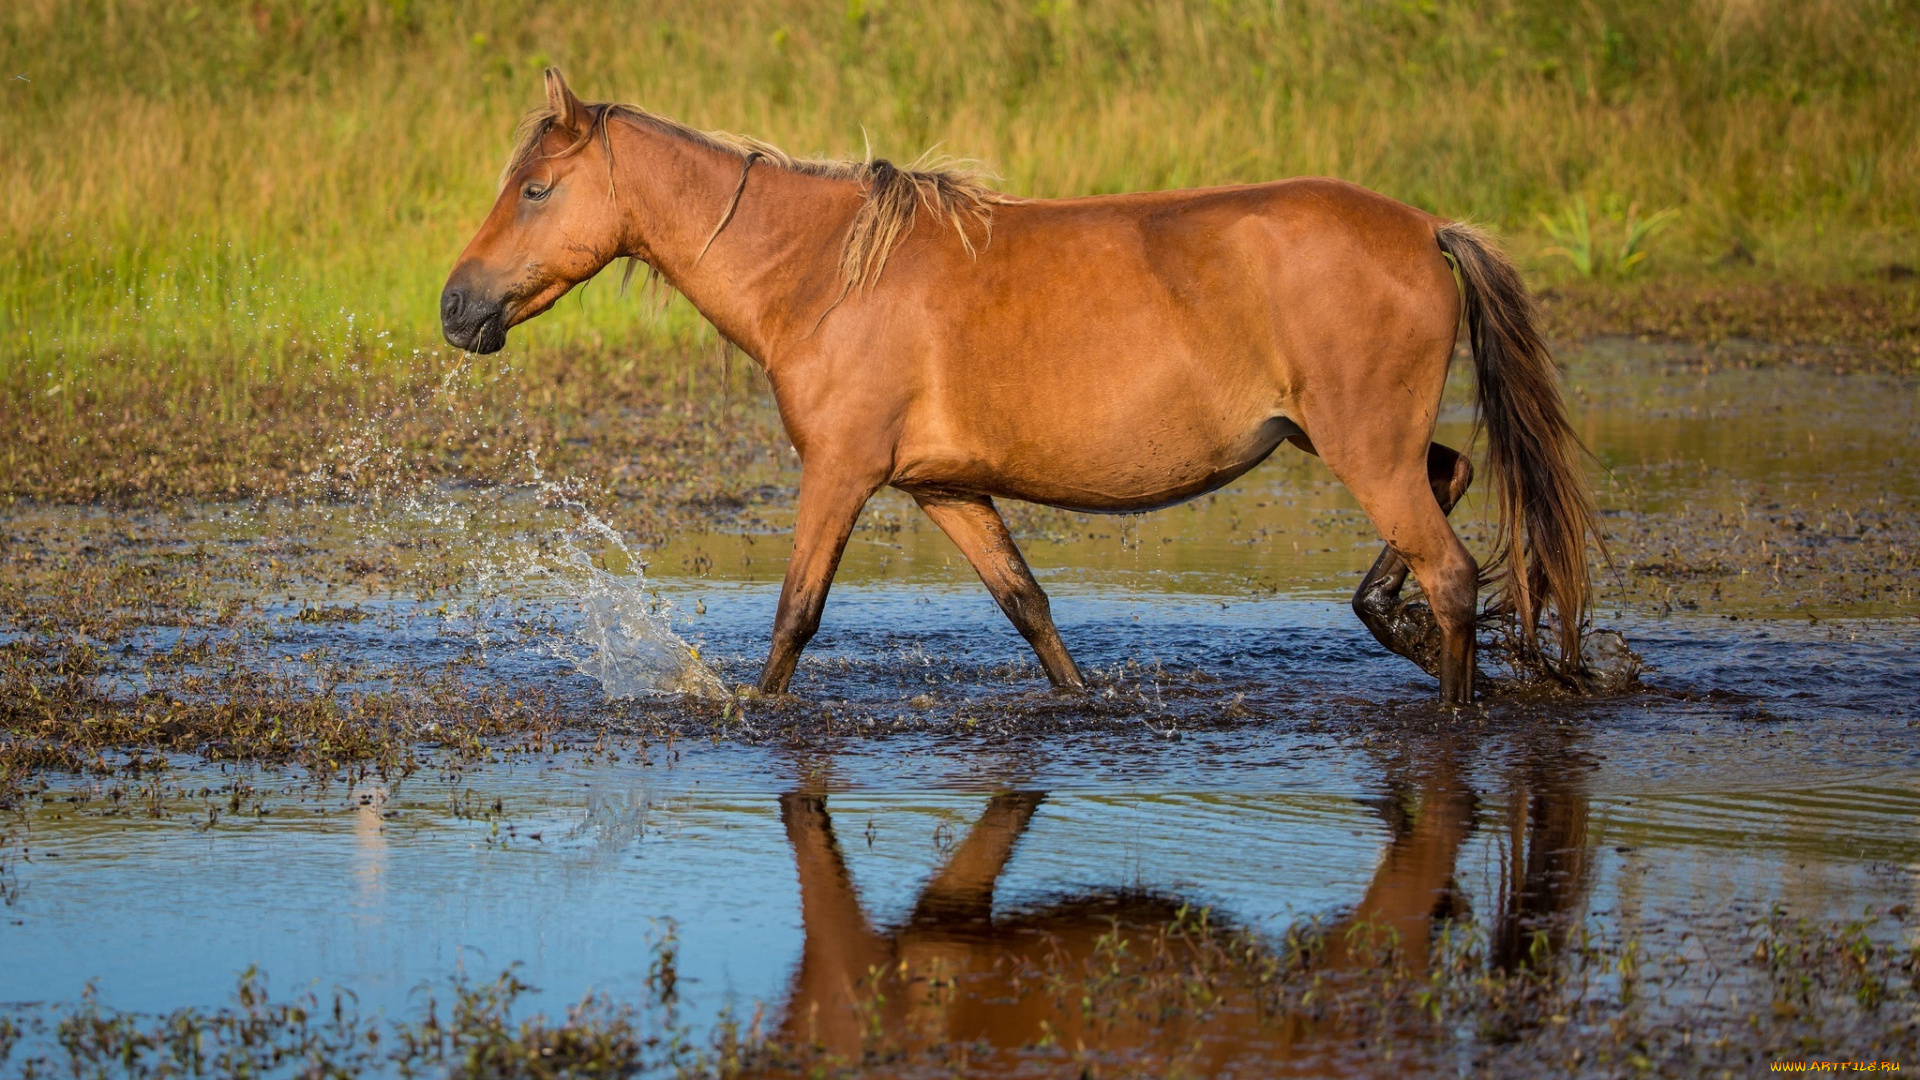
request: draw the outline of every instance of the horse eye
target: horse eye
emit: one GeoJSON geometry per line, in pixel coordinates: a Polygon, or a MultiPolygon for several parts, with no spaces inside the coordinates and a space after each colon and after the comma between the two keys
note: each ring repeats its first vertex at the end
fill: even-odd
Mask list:
{"type": "Polygon", "coordinates": [[[522,190],[523,198],[530,201],[542,201],[551,193],[551,187],[542,186],[537,183],[528,183],[522,190]]]}

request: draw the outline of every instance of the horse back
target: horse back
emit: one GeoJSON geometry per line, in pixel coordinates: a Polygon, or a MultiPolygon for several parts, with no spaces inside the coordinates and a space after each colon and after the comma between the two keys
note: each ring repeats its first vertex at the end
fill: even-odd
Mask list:
{"type": "Polygon", "coordinates": [[[991,238],[968,253],[948,227],[923,219],[887,268],[881,288],[857,300],[837,328],[847,343],[826,363],[840,412],[863,409],[893,440],[895,482],[969,489],[1088,510],[1143,510],[1211,490],[1250,468],[1304,423],[1303,398],[1320,388],[1361,379],[1394,378],[1402,341],[1451,342],[1457,313],[1450,273],[1433,240],[1436,217],[1340,180],[1303,179],[1223,188],[1016,202],[996,207],[991,238]]]}

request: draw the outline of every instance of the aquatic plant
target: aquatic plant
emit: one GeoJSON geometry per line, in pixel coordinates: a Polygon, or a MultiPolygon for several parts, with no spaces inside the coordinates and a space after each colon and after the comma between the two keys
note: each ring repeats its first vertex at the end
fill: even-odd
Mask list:
{"type": "MultiPolygon", "coordinates": [[[[1718,959],[1690,940],[1656,951],[1630,931],[1581,922],[1519,964],[1496,964],[1476,923],[1444,922],[1427,964],[1403,963],[1391,936],[1354,928],[1362,963],[1331,975],[1319,967],[1329,945],[1324,924],[1303,923],[1276,942],[1188,907],[1159,927],[1117,926],[1078,962],[1038,958],[1011,974],[1017,984],[1086,1011],[1083,1046],[1048,1041],[1007,1052],[883,1026],[870,1029],[863,1053],[851,1059],[762,1031],[763,1006],[744,1024],[728,1010],[706,1031],[675,1019],[674,937],[655,936],[649,997],[630,1003],[590,994],[557,1019],[520,1011],[529,987],[512,968],[489,981],[457,975],[434,987],[411,1017],[364,1017],[346,990],[274,999],[260,971],[243,972],[230,1005],[152,1015],[113,1010],[90,989],[79,1002],[48,1009],[10,1007],[0,1018],[0,1064],[23,1076],[83,1075],[102,1077],[449,1075],[474,1078],[888,1076],[971,1069],[993,1074],[1101,1063],[1129,1075],[1194,1075],[1209,1062],[1256,1070],[1266,1063],[1312,1061],[1337,1072],[1389,1065],[1409,1076],[1471,1061],[1474,1076],[1716,1075],[1811,1057],[1909,1061],[1920,1048],[1920,986],[1912,950],[1899,940],[1906,912],[1881,912],[1846,923],[1810,922],[1777,908],[1753,921],[1718,959]],[[1158,1035],[1121,1051],[1103,1046],[1102,1037],[1143,1028],[1158,1035]],[[1235,1013],[1226,1028],[1208,1019],[1223,1010],[1235,1013]]],[[[966,998],[981,977],[963,975],[913,992],[966,998]]],[[[899,992],[892,973],[876,972],[865,994],[899,992]]],[[[980,984],[1002,987],[1009,973],[998,973],[980,984]]]]}

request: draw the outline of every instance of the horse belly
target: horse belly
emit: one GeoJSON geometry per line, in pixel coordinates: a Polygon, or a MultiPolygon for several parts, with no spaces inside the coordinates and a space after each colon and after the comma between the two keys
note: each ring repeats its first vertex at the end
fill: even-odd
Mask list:
{"type": "Polygon", "coordinates": [[[1110,429],[1105,433],[1071,424],[997,445],[978,446],[941,464],[930,460],[909,471],[906,481],[958,488],[1081,512],[1106,513],[1142,512],[1174,505],[1221,487],[1259,464],[1284,440],[1302,430],[1285,416],[1271,416],[1232,432],[1200,432],[1168,426],[1130,431],[1110,429]]]}

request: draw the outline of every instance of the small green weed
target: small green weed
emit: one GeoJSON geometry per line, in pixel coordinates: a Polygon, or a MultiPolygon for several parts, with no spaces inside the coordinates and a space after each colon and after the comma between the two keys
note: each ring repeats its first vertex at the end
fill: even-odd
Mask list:
{"type": "Polygon", "coordinates": [[[1540,225],[1556,243],[1541,252],[1542,256],[1565,258],[1583,278],[1611,277],[1624,278],[1632,276],[1649,258],[1648,242],[1678,218],[1680,213],[1677,208],[1667,208],[1642,218],[1637,203],[1630,203],[1619,217],[1604,214],[1601,221],[1604,231],[1617,232],[1618,242],[1610,247],[1598,233],[1584,196],[1576,196],[1558,217],[1537,214],[1540,225]]]}

